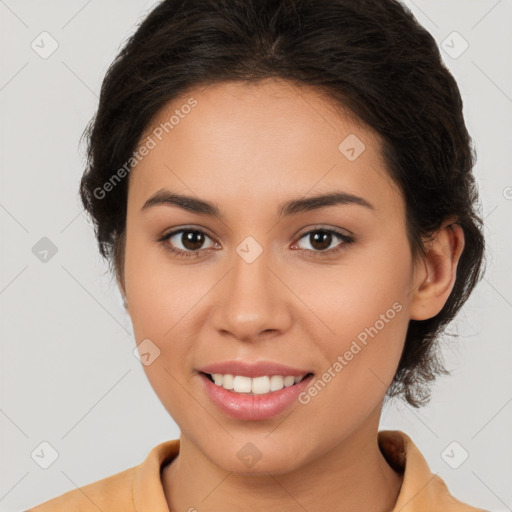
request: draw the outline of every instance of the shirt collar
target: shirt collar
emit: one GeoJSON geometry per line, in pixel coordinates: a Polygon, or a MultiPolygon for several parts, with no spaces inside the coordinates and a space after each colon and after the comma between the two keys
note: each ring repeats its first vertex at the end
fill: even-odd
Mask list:
{"type": "MultiPolygon", "coordinates": [[[[383,430],[378,432],[378,442],[380,450],[392,468],[403,476],[403,483],[395,506],[392,512],[422,512],[429,510],[477,511],[481,510],[463,504],[451,496],[445,483],[437,474],[432,473],[424,457],[408,435],[398,430],[383,430]]],[[[133,484],[133,501],[137,512],[169,512],[161,480],[161,471],[162,465],[177,456],[179,452],[179,439],[164,442],[153,448],[141,465],[136,466],[133,484]]]]}
{"type": "Polygon", "coordinates": [[[153,448],[147,456],[143,463],[135,468],[133,484],[133,500],[135,508],[137,512],[169,512],[169,508],[165,496],[161,479],[161,468],[164,463],[171,460],[177,456],[179,452],[179,439],[164,442],[153,448]]]}
{"type": "Polygon", "coordinates": [[[396,430],[383,430],[378,432],[378,443],[381,451],[392,468],[403,475],[403,481],[397,501],[392,512],[422,512],[439,510],[445,512],[486,512],[482,509],[476,508],[458,500],[452,495],[443,479],[431,471],[427,462],[418,448],[406,433],[396,430]]]}

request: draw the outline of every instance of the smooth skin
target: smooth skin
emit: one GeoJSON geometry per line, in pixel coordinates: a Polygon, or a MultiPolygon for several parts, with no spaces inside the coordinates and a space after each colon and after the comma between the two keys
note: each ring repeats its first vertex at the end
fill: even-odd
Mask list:
{"type": "Polygon", "coordinates": [[[428,319],[440,311],[453,288],[457,264],[464,245],[463,230],[449,218],[427,244],[427,256],[413,260],[406,232],[404,199],[387,171],[381,155],[380,139],[373,131],[315,91],[277,78],[254,83],[230,82],[195,88],[167,105],[155,117],[141,140],[193,96],[198,104],[130,171],[124,273],[117,277],[126,299],[137,343],[148,338],[160,349],[160,356],[143,369],[159,398],[180,429],[180,455],[164,468],[161,482],[172,511],[275,511],[283,512],[331,510],[383,512],[393,510],[403,479],[385,462],[376,440],[384,395],[396,372],[410,319],[428,319]],[[243,421],[225,416],[205,393],[197,369],[211,363],[237,359],[254,362],[264,359],[311,370],[318,379],[349,347],[358,334],[374,324],[396,302],[403,307],[333,379],[306,406],[297,402],[278,416],[264,421],[243,421]],[[340,204],[278,218],[281,203],[340,190],[364,198],[373,208],[355,204],[340,204]],[[167,204],[141,209],[146,201],[161,188],[214,203],[222,214],[222,220],[167,204]],[[352,162],[337,147],[352,133],[365,144],[365,150],[352,162]],[[259,257],[250,264],[235,251],[249,235],[263,248],[259,257]],[[246,443],[254,444],[262,458],[250,469],[236,455],[246,443]],[[348,244],[336,236],[316,243],[310,230],[335,230],[354,237],[348,244]],[[180,233],[160,242],[162,236],[181,228],[205,233],[192,244],[180,233]],[[173,255],[168,247],[192,253],[191,257],[173,255]]]}

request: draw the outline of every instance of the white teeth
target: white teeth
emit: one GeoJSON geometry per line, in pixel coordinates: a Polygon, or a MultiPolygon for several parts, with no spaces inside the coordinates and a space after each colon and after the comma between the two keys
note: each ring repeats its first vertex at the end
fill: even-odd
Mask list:
{"type": "Polygon", "coordinates": [[[274,391],[282,389],[284,387],[283,380],[284,382],[284,377],[276,375],[270,377],[270,391],[274,391]]]}
{"type": "Polygon", "coordinates": [[[223,377],[222,384],[222,385],[225,389],[232,390],[234,387],[234,376],[232,375],[227,374],[223,376],[221,374],[221,377],[223,377]]]}
{"type": "Polygon", "coordinates": [[[233,387],[234,391],[239,393],[244,392],[248,393],[251,392],[251,378],[243,376],[234,376],[233,385],[233,387]]]}
{"type": "Polygon", "coordinates": [[[284,386],[287,387],[292,386],[294,383],[294,377],[292,376],[288,376],[284,377],[284,386]]]}
{"type": "Polygon", "coordinates": [[[257,377],[252,379],[252,383],[251,390],[253,394],[262,394],[269,393],[270,389],[270,378],[267,376],[257,377]]]}
{"type": "Polygon", "coordinates": [[[285,377],[277,375],[270,376],[263,376],[252,378],[244,376],[236,376],[229,374],[212,374],[212,378],[217,386],[240,393],[264,394],[282,389],[285,387],[289,387],[297,383],[301,382],[304,376],[285,376],[285,377]]]}

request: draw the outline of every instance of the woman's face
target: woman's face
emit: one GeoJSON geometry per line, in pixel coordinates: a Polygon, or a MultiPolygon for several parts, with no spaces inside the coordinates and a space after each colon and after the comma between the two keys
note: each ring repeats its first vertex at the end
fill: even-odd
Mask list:
{"type": "MultiPolygon", "coordinates": [[[[416,276],[406,232],[403,198],[385,170],[376,135],[351,118],[335,112],[331,104],[310,90],[272,79],[257,84],[225,83],[193,90],[161,111],[139,143],[149,150],[131,172],[129,184],[124,276],[124,286],[137,344],[142,342],[144,369],[158,397],[180,428],[182,436],[218,466],[237,473],[251,471],[247,456],[259,459],[254,471],[290,471],[328,452],[357,430],[376,430],[383,398],[395,374],[405,339],[416,276]],[[259,380],[237,379],[238,385],[254,385],[262,394],[250,395],[225,390],[210,381],[200,370],[226,361],[251,363],[268,362],[291,367],[303,374],[313,374],[292,387],[265,393],[267,383],[282,384],[276,375],[288,374],[285,368],[255,368],[259,380]],[[157,201],[143,208],[150,198],[161,191],[191,197],[188,207],[157,201]],[[345,200],[325,206],[311,199],[333,193],[346,194],[345,200]],[[219,215],[194,210],[192,200],[210,203],[219,215]],[[296,201],[300,206],[282,209],[285,204],[296,201]],[[187,254],[170,253],[172,248],[187,254]]],[[[251,373],[242,367],[218,372],[246,377],[251,373]]]]}

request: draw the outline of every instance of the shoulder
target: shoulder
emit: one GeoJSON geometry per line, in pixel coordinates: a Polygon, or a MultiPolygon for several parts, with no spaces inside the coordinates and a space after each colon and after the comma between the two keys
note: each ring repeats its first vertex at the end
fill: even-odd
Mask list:
{"type": "Polygon", "coordinates": [[[431,501],[437,503],[438,509],[435,510],[440,510],[454,512],[490,512],[483,509],[475,507],[462,500],[457,498],[451,493],[443,479],[436,474],[434,474],[431,483],[431,488],[428,492],[430,496],[431,501]]]}
{"type": "Polygon", "coordinates": [[[85,512],[102,510],[104,512],[119,510],[126,512],[130,512],[134,510],[132,497],[133,481],[136,467],[131,468],[106,478],[72,490],[30,509],[26,512],[62,512],[72,510],[78,512],[85,512]]]}

